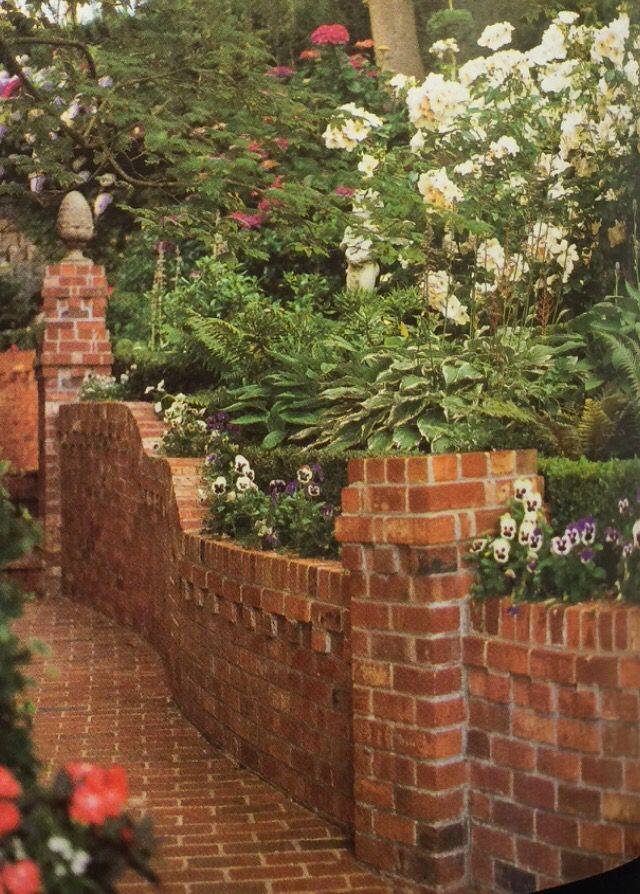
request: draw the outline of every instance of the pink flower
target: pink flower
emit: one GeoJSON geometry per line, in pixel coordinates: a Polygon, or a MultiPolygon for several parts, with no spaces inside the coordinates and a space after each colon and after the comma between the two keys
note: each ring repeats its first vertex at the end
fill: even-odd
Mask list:
{"type": "Polygon", "coordinates": [[[31,860],[23,860],[13,864],[6,865],[0,874],[0,890],[6,890],[7,894],[39,894],[42,890],[42,881],[39,869],[35,862],[31,860]]]}
{"type": "Polygon", "coordinates": [[[279,65],[270,69],[266,72],[267,76],[278,79],[285,79],[290,77],[295,74],[295,70],[288,66],[283,65],[279,65]]]}
{"type": "Polygon", "coordinates": [[[275,145],[281,150],[284,151],[289,148],[289,140],[283,137],[279,137],[274,140],[275,145]]]}
{"type": "Polygon", "coordinates": [[[249,214],[237,211],[230,214],[229,217],[238,223],[242,227],[246,229],[259,229],[265,221],[265,217],[264,214],[249,214]]]}
{"type": "Polygon", "coordinates": [[[343,25],[337,24],[320,25],[311,35],[310,40],[315,45],[327,45],[340,46],[349,43],[350,37],[348,30],[343,25]]]}
{"type": "Polygon", "coordinates": [[[299,55],[299,59],[305,61],[315,61],[320,59],[320,54],[317,50],[311,49],[304,49],[299,55]]]}
{"type": "Polygon", "coordinates": [[[351,197],[355,194],[356,190],[350,187],[342,185],[335,188],[334,193],[339,196],[346,197],[351,197]]]}
{"type": "Polygon", "coordinates": [[[259,156],[259,157],[264,159],[268,157],[268,153],[262,146],[258,141],[251,141],[247,147],[248,151],[259,156]]]}
{"type": "Polygon", "coordinates": [[[0,99],[8,99],[13,97],[19,90],[21,86],[21,80],[16,74],[4,83],[0,91],[0,99]]]}
{"type": "Polygon", "coordinates": [[[362,69],[366,61],[365,57],[361,54],[355,54],[350,56],[349,56],[348,60],[350,65],[357,71],[362,69]]]}

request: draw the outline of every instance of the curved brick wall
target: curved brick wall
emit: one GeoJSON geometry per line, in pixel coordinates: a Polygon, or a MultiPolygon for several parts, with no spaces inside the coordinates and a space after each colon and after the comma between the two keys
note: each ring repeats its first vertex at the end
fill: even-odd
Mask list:
{"type": "Polygon", "coordinates": [[[199,476],[198,461],[166,459],[151,454],[162,431],[150,405],[80,404],[61,407],[61,460],[63,592],[115,616],[144,632],[164,658],[172,688],[182,710],[209,739],[305,804],[348,826],[352,818],[351,681],[343,571],[337,563],[299,560],[247,550],[198,535],[202,514],[195,497],[199,476]]]}
{"type": "Polygon", "coordinates": [[[343,543],[343,566],[250,551],[198,535],[202,514],[195,497],[201,468],[196,460],[167,460],[152,454],[162,429],[148,404],[78,404],[61,407],[62,555],[64,591],[143,630],[164,657],[173,690],[182,709],[211,740],[309,806],[355,829],[356,854],[384,871],[413,880],[424,894],[522,894],[588,876],[640,855],[640,606],[512,606],[506,601],[469,606],[471,576],[465,561],[466,541],[495,524],[518,476],[535,474],[537,457],[530,451],[353,461],[337,533],[343,543]]]}
{"type": "Polygon", "coordinates": [[[477,892],[525,892],[592,875],[640,856],[640,608],[610,605],[561,607],[522,605],[515,611],[508,601],[494,601],[472,608],[469,634],[464,641],[464,659],[468,670],[469,724],[467,741],[470,775],[471,869],[477,892]]]}

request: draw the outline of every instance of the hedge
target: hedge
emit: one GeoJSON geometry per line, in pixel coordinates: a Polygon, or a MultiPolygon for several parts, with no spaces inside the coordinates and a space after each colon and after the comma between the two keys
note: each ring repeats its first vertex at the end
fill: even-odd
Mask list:
{"type": "Polygon", "coordinates": [[[589,461],[585,459],[571,460],[560,458],[540,459],[539,468],[545,479],[545,493],[554,527],[559,530],[571,522],[586,516],[593,515],[601,525],[614,524],[619,517],[618,500],[624,496],[634,501],[640,488],[640,459],[614,460],[603,462],[589,461]]]}

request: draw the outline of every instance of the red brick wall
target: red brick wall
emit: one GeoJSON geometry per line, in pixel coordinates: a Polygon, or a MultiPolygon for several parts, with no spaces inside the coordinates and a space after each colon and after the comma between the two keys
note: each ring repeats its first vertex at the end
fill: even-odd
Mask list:
{"type": "Polygon", "coordinates": [[[10,460],[13,471],[34,471],[38,466],[38,400],[34,368],[35,352],[27,351],[9,350],[0,354],[0,460],[10,460]]]}
{"type": "Polygon", "coordinates": [[[384,870],[426,885],[427,892],[469,893],[467,786],[468,767],[465,760],[466,703],[461,647],[465,600],[473,578],[465,563],[466,541],[497,521],[519,475],[537,473],[535,451],[493,453],[361,460],[350,463],[350,485],[343,493],[343,514],[338,520],[336,534],[343,543],[343,563],[350,569],[355,763],[355,838],[357,855],[384,870]]]}
{"type": "Polygon", "coordinates": [[[195,460],[168,460],[152,454],[162,429],[149,405],[83,404],[61,407],[62,550],[64,591],[143,630],[164,657],[175,696],[186,715],[217,744],[310,806],[355,829],[356,854],[381,869],[414,882],[426,894],[515,894],[587,876],[640,854],[640,606],[510,607],[506,601],[469,606],[470,571],[464,563],[468,540],[494,526],[518,476],[536,474],[536,453],[507,451],[449,456],[354,460],[336,532],[343,545],[343,564],[306,561],[251,551],[198,535],[203,513],[195,497],[201,469],[195,460]]]}
{"type": "Polygon", "coordinates": [[[472,876],[479,892],[527,892],[591,875],[640,856],[640,608],[608,605],[561,607],[537,605],[510,606],[510,602],[495,600],[472,609],[470,630],[464,641],[464,658],[467,669],[469,720],[467,746],[470,768],[470,799],[472,876]]]}
{"type": "Polygon", "coordinates": [[[176,699],[188,717],[216,744],[306,804],[348,826],[352,820],[351,678],[349,660],[348,615],[343,571],[338,563],[299,560],[248,550],[199,536],[201,512],[195,499],[200,464],[192,460],[169,460],[149,454],[162,431],[149,405],[81,404],[61,407],[61,453],[63,590],[73,599],[82,600],[143,630],[163,656],[176,699]]]}

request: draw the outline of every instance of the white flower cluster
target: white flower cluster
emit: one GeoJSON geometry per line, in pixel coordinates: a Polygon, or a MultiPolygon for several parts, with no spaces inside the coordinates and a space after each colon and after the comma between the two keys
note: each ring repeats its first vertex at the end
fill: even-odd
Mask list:
{"type": "Polygon", "coordinates": [[[469,322],[469,316],[466,309],[452,292],[452,279],[446,271],[440,270],[426,274],[424,285],[429,306],[441,313],[444,318],[451,321],[457,325],[464,325],[469,322]]]}
{"type": "Polygon", "coordinates": [[[81,849],[76,850],[68,839],[61,836],[52,836],[47,842],[49,851],[63,859],[56,862],[54,872],[57,878],[63,878],[70,874],[77,876],[82,876],[85,872],[91,860],[90,855],[85,851],[81,849]]]}
{"type": "Polygon", "coordinates": [[[370,135],[372,129],[381,127],[384,123],[382,119],[362,108],[358,107],[353,103],[343,104],[338,110],[339,114],[336,120],[328,125],[323,135],[327,149],[344,149],[351,152],[370,135]]]}
{"type": "MultiPolygon", "coordinates": [[[[519,479],[514,485],[515,499],[522,504],[525,510],[523,519],[519,527],[514,517],[508,512],[503,515],[500,520],[500,536],[490,544],[495,561],[499,564],[507,564],[511,554],[511,544],[516,538],[521,545],[528,548],[530,561],[535,561],[543,544],[543,536],[539,525],[542,506],[542,498],[532,479],[519,479]]],[[[488,540],[480,540],[475,542],[472,548],[474,552],[483,552],[488,544],[488,540]]]]}

